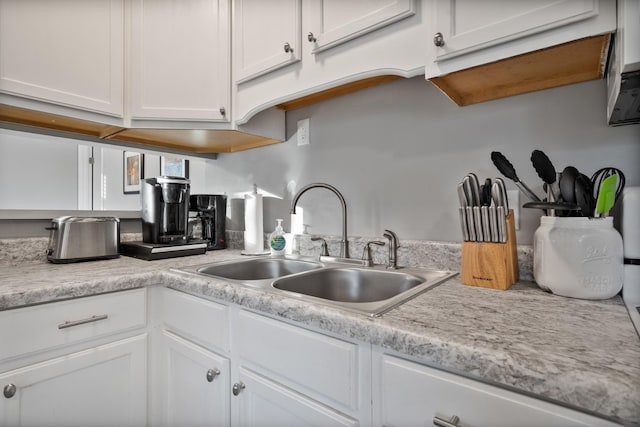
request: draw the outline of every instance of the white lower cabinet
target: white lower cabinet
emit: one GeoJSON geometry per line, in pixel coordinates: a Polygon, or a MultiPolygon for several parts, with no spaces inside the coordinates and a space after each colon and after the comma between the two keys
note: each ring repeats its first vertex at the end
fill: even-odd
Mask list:
{"type": "Polygon", "coordinates": [[[159,425],[168,426],[228,426],[230,422],[230,392],[228,387],[230,379],[229,360],[168,332],[163,331],[161,356],[162,358],[160,375],[164,380],[161,388],[162,392],[162,418],[159,425]]]}
{"type": "Polygon", "coordinates": [[[346,341],[247,311],[237,306],[221,304],[169,289],[157,289],[157,321],[152,334],[154,353],[150,360],[150,408],[149,415],[152,425],[183,426],[348,426],[369,425],[371,417],[370,394],[370,347],[346,341]]]}
{"type": "Polygon", "coordinates": [[[616,426],[617,424],[560,406],[482,383],[379,352],[374,352],[373,385],[377,392],[374,403],[374,425],[411,427],[431,425],[442,426],[508,426],[616,426]]]}
{"type": "Polygon", "coordinates": [[[348,417],[293,390],[270,380],[261,375],[241,367],[237,374],[237,381],[233,385],[234,426],[259,427],[272,427],[333,426],[359,426],[358,420],[348,417]]]}
{"type": "Polygon", "coordinates": [[[0,397],[0,426],[141,426],[147,423],[147,362],[146,289],[133,290],[9,310],[0,311],[0,386],[4,394],[0,397]]]}
{"type": "Polygon", "coordinates": [[[4,395],[0,401],[0,426],[140,426],[146,424],[146,334],[141,335],[37,363],[0,374],[0,381],[4,395]]]}
{"type": "Polygon", "coordinates": [[[369,381],[370,357],[369,346],[345,341],[240,309],[233,311],[233,390],[232,404],[233,426],[353,426],[370,424],[370,385],[369,381]]]}

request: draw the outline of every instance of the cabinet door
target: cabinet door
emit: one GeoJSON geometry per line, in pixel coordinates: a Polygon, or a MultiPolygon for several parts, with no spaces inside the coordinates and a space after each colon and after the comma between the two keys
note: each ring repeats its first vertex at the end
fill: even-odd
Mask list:
{"type": "Polygon", "coordinates": [[[137,426],[146,425],[146,334],[17,369],[0,375],[0,385],[4,391],[4,396],[0,398],[0,426],[39,426],[43,425],[80,426],[98,425],[109,426],[137,426]],[[13,389],[16,393],[9,397],[7,393],[13,389]]]}
{"type": "Polygon", "coordinates": [[[415,14],[416,10],[415,0],[379,0],[357,1],[331,0],[315,0],[310,3],[310,15],[312,19],[312,24],[308,30],[313,35],[311,40],[314,44],[314,52],[320,52],[406,18],[415,14]]]}
{"type": "Polygon", "coordinates": [[[301,56],[301,14],[300,10],[301,0],[233,0],[233,6],[235,73],[236,83],[241,83],[300,60],[301,56]]]}
{"type": "Polygon", "coordinates": [[[358,422],[323,405],[309,399],[291,390],[273,382],[247,369],[240,367],[237,379],[233,386],[233,395],[232,399],[234,426],[251,427],[272,427],[333,426],[358,426],[358,422]]]}
{"type": "Polygon", "coordinates": [[[436,418],[463,426],[509,426],[529,425],[566,427],[571,426],[615,426],[616,424],[552,404],[522,395],[390,356],[383,355],[379,364],[380,383],[374,384],[378,390],[379,396],[376,425],[395,426],[411,426],[438,425],[436,418]],[[455,416],[460,420],[450,421],[455,416]]]}
{"type": "Polygon", "coordinates": [[[230,37],[228,0],[136,0],[131,2],[130,71],[131,117],[137,119],[196,120],[205,121],[229,121],[226,115],[230,104],[230,37]]]}
{"type": "Polygon", "coordinates": [[[162,385],[163,395],[162,409],[163,413],[162,425],[171,426],[220,426],[229,425],[230,419],[229,398],[230,394],[229,385],[230,372],[228,359],[219,356],[168,332],[163,332],[161,375],[164,380],[162,385]]]}
{"type": "Polygon", "coordinates": [[[520,38],[591,18],[599,14],[598,0],[526,0],[510,1],[436,0],[434,31],[442,34],[444,44],[435,50],[436,62],[520,38]]]}
{"type": "Polygon", "coordinates": [[[81,2],[70,0],[31,0],[27,1],[1,0],[0,6],[0,92],[121,117],[123,113],[124,16],[122,0],[100,0],[81,2]]]}

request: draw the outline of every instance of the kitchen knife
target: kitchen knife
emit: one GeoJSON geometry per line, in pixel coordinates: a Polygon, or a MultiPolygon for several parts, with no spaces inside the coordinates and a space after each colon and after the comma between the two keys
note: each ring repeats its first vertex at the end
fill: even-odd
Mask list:
{"type": "Polygon", "coordinates": [[[484,241],[486,242],[490,242],[491,240],[491,233],[489,217],[489,207],[486,205],[482,206],[481,207],[481,213],[483,232],[484,241]]]}
{"type": "Polygon", "coordinates": [[[468,173],[467,176],[469,179],[471,191],[472,206],[481,206],[481,201],[480,186],[479,181],[477,177],[474,173],[468,173]]]}
{"type": "Polygon", "coordinates": [[[466,195],[464,189],[464,185],[463,183],[459,183],[457,187],[458,199],[459,197],[459,203],[461,207],[465,207],[468,206],[467,196],[466,195]]]}
{"type": "Polygon", "coordinates": [[[498,225],[498,231],[499,237],[498,239],[500,243],[505,243],[507,239],[505,208],[504,206],[497,206],[496,211],[497,209],[498,225]]]}
{"type": "Polygon", "coordinates": [[[461,227],[464,242],[465,241],[469,241],[469,233],[467,225],[466,215],[466,211],[465,207],[459,207],[459,211],[461,227]]]}
{"type": "Polygon", "coordinates": [[[467,203],[467,206],[474,206],[474,200],[472,188],[472,184],[470,179],[468,175],[463,178],[463,191],[465,195],[467,203]]]}
{"type": "Polygon", "coordinates": [[[502,198],[503,202],[501,205],[505,207],[505,217],[508,213],[509,209],[509,202],[505,183],[503,179],[498,177],[499,178],[495,178],[495,182],[498,183],[500,193],[502,194],[502,198]]]}
{"type": "Polygon", "coordinates": [[[480,190],[481,194],[481,206],[490,206],[491,204],[491,193],[492,189],[491,188],[492,184],[490,178],[485,179],[485,183],[481,186],[480,190]]]}
{"type": "Polygon", "coordinates": [[[480,242],[484,242],[484,237],[482,223],[481,213],[480,206],[473,206],[473,214],[474,222],[476,237],[476,241],[480,242]]]}
{"type": "Polygon", "coordinates": [[[496,206],[490,206],[489,209],[490,232],[491,234],[491,242],[498,242],[499,240],[498,229],[498,219],[497,215],[496,206]]]}
{"type": "Polygon", "coordinates": [[[465,207],[466,213],[467,223],[469,234],[469,240],[472,241],[477,241],[477,236],[475,230],[474,218],[473,211],[473,207],[469,206],[465,207]]]}

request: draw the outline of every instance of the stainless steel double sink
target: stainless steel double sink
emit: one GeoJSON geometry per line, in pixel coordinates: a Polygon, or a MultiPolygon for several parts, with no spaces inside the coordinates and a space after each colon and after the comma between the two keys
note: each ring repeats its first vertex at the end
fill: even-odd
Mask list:
{"type": "Polygon", "coordinates": [[[411,268],[402,268],[398,270],[386,270],[383,266],[365,267],[356,260],[330,261],[320,261],[316,258],[294,257],[288,258],[259,257],[255,258],[222,262],[178,269],[176,270],[206,276],[220,278],[227,281],[278,293],[284,296],[341,308],[347,310],[376,317],[429,289],[434,287],[457,274],[452,272],[411,268]]]}

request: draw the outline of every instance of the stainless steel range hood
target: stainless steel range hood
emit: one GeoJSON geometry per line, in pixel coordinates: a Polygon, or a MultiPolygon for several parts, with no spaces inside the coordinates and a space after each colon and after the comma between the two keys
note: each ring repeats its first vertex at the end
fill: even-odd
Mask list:
{"type": "Polygon", "coordinates": [[[636,0],[618,0],[618,29],[616,34],[607,76],[608,94],[607,112],[609,120],[609,124],[614,126],[632,124],[640,124],[640,3],[636,0]]]}

